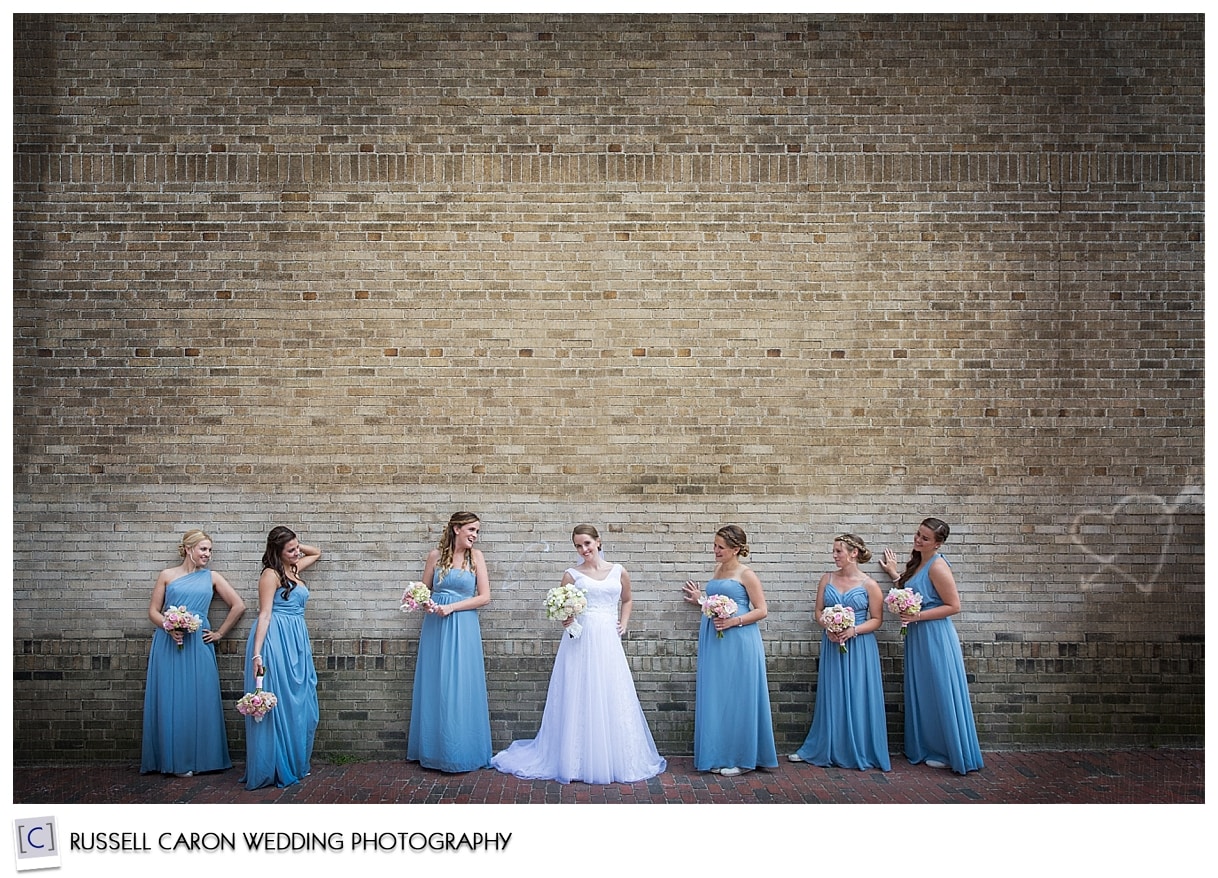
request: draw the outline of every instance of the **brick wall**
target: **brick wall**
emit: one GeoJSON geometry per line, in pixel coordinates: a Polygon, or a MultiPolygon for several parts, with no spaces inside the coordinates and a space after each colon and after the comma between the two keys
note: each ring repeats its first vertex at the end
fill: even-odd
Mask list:
{"type": "MultiPolygon", "coordinates": [[[[252,611],[220,650],[225,692],[236,697],[242,642],[253,618],[258,559],[267,529],[283,522],[327,551],[311,575],[310,619],[322,701],[318,750],[336,756],[402,758],[417,622],[395,609],[444,522],[459,507],[482,515],[494,595],[483,615],[495,747],[534,734],[556,643],[539,598],[571,562],[570,528],[587,519],[636,581],[636,607],[626,648],[661,751],[691,751],[696,614],[679,600],[680,583],[710,572],[713,530],[731,520],[747,528],[772,609],[764,628],[779,749],[794,749],[807,731],[819,648],[810,620],[811,587],[828,567],[832,535],[852,529],[876,548],[909,546],[909,534],[925,514],[953,524],[952,558],[965,605],[958,619],[984,748],[1200,745],[1203,740],[1203,21],[1200,16],[17,16],[14,19],[14,758],[133,758],[138,753],[150,586],[186,527],[202,526],[216,537],[216,566],[242,591],[252,611]]],[[[901,643],[891,623],[880,634],[894,744],[901,740],[901,643]]]]}

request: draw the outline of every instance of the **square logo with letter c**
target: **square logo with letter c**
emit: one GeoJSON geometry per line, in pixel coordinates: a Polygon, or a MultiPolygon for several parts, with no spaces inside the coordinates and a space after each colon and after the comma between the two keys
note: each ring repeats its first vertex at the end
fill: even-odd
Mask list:
{"type": "Polygon", "coordinates": [[[60,867],[60,860],[58,832],[54,816],[14,820],[14,838],[16,865],[16,871],[25,871],[60,867]]]}

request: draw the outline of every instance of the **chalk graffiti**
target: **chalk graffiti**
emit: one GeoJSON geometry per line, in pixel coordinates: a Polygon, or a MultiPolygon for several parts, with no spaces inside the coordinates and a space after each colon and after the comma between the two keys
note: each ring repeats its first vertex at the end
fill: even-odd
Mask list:
{"type": "Polygon", "coordinates": [[[546,542],[535,542],[527,545],[509,561],[502,583],[496,587],[506,590],[516,589],[521,583],[522,567],[535,555],[542,555],[551,552],[551,546],[546,542]]]}
{"type": "Polygon", "coordinates": [[[1198,484],[1184,487],[1171,502],[1159,495],[1137,493],[1126,495],[1107,510],[1096,508],[1083,509],[1074,517],[1069,529],[1070,540],[1098,565],[1097,570],[1081,579],[1082,590],[1093,590],[1111,585],[1115,576],[1118,583],[1133,584],[1142,594],[1153,591],[1168,560],[1177,550],[1175,538],[1180,531],[1179,518],[1182,509],[1204,510],[1204,491],[1198,484]]]}

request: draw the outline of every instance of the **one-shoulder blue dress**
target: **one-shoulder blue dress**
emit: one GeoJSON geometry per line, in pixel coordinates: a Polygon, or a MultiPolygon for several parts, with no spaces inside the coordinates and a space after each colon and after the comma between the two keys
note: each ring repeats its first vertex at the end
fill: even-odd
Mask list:
{"type": "Polygon", "coordinates": [[[174,580],[166,585],[164,610],[171,606],[184,606],[203,620],[198,631],[185,635],[181,650],[164,629],[155,629],[149,657],[144,705],[141,771],[179,774],[227,769],[232,765],[228,751],[215,647],[202,639],[203,630],[210,629],[208,614],[213,595],[213,581],[211,570],[201,569],[174,580]]]}
{"type": "MultiPolygon", "coordinates": [[[[426,613],[421,624],[411,702],[406,759],[419,762],[424,767],[451,773],[465,772],[489,766],[492,753],[484,658],[478,610],[463,610],[444,617],[426,613]]],[[[432,601],[446,606],[473,596],[476,588],[475,572],[463,569],[451,569],[435,575],[441,579],[432,590],[432,601]]]]}
{"type": "MultiPolygon", "coordinates": [[[[757,624],[727,628],[720,639],[711,620],[703,615],[700,626],[696,678],[694,749],[694,767],[701,771],[733,767],[748,769],[777,766],[763,642],[757,624]]],[[[744,584],[732,579],[715,579],[706,584],[705,595],[725,594],[737,602],[737,616],[750,612],[751,606],[744,584]]]]}
{"type": "MultiPolygon", "coordinates": [[[[846,642],[847,651],[844,655],[824,631],[820,648],[818,681],[812,725],[805,741],[796,753],[804,762],[823,767],[833,766],[863,770],[871,769],[890,770],[890,763],[879,651],[874,632],[855,636],[846,642]]],[[[823,602],[826,607],[840,604],[855,610],[856,626],[869,620],[867,589],[861,585],[840,593],[831,577],[824,590],[823,602]]]]}
{"type": "MultiPolygon", "coordinates": [[[[297,583],[285,600],[281,586],[275,589],[272,612],[262,646],[261,656],[265,671],[262,689],[273,693],[279,702],[259,723],[249,716],[245,718],[247,749],[244,782],[250,790],[272,785],[286,787],[296,783],[311,772],[311,757],[319,715],[316,671],[304,616],[309,593],[303,583],[297,583]]],[[[245,684],[247,693],[255,690],[252,662],[257,624],[251,628],[247,645],[245,684]]]]}
{"type": "MultiPolygon", "coordinates": [[[[916,621],[909,624],[904,643],[904,748],[906,757],[914,764],[935,759],[948,765],[957,773],[962,774],[984,767],[970,700],[960,641],[951,619],[944,618],[925,622],[916,621]]],[[[943,604],[930,579],[931,557],[905,585],[923,595],[922,612],[943,604]]]]}

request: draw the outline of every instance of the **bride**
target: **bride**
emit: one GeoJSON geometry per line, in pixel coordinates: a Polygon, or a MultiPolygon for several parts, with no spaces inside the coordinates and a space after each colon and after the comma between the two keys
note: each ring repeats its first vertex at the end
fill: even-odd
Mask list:
{"type": "Polygon", "coordinates": [[[565,572],[561,582],[585,591],[588,608],[578,617],[584,629],[579,637],[563,636],[555,659],[540,728],[535,739],[515,741],[490,761],[498,771],[529,779],[552,779],[564,784],[574,780],[592,784],[627,783],[647,779],[666,770],[666,761],[658,753],[640,706],[621,642],[627,629],[632,607],[629,573],[620,565],[604,561],[599,534],[594,526],[582,523],[574,528],[572,541],[583,562],[565,572]]]}

